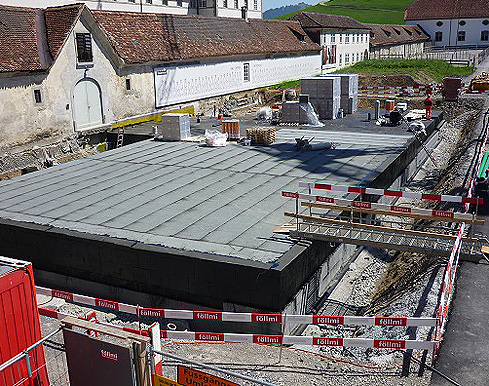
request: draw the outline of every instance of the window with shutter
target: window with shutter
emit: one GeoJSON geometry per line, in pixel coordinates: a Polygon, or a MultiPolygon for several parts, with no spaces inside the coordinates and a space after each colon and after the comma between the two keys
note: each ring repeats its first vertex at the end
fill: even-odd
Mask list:
{"type": "Polygon", "coordinates": [[[76,33],[76,42],[77,58],[79,63],[89,63],[93,62],[92,42],[90,33],[76,33]]]}

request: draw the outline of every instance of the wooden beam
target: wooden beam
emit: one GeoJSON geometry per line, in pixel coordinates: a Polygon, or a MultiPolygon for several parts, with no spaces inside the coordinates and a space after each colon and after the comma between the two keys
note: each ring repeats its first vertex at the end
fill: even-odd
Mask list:
{"type": "MultiPolygon", "coordinates": [[[[285,212],[284,215],[305,220],[316,222],[339,225],[362,229],[373,230],[380,231],[388,233],[394,233],[398,234],[415,236],[435,238],[447,240],[454,240],[458,237],[456,235],[452,235],[440,234],[425,232],[410,230],[406,230],[386,227],[380,226],[376,226],[351,222],[323,218],[311,216],[297,214],[289,212],[285,212]]],[[[466,238],[462,238],[462,241],[471,242],[477,241],[474,239],[466,238]]]]}
{"type": "Polygon", "coordinates": [[[125,339],[146,343],[150,343],[150,339],[149,337],[125,331],[119,328],[91,322],[73,317],[66,317],[61,321],[61,325],[68,328],[77,327],[88,330],[95,331],[99,333],[120,338],[125,339]]]}
{"type": "Polygon", "coordinates": [[[471,224],[484,225],[484,220],[474,219],[476,220],[461,219],[449,218],[437,216],[432,216],[401,212],[372,209],[355,207],[345,206],[340,206],[332,204],[301,202],[301,206],[310,207],[348,211],[352,210],[355,212],[369,213],[374,214],[396,216],[403,217],[407,217],[417,219],[422,219],[435,221],[450,222],[462,223],[471,224]]]}

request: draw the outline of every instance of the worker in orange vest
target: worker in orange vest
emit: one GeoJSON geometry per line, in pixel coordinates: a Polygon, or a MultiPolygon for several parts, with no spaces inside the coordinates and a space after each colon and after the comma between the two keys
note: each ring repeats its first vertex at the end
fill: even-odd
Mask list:
{"type": "Polygon", "coordinates": [[[424,104],[426,112],[426,119],[431,119],[432,108],[433,102],[431,98],[431,94],[429,93],[427,93],[427,97],[424,101],[424,104]]]}

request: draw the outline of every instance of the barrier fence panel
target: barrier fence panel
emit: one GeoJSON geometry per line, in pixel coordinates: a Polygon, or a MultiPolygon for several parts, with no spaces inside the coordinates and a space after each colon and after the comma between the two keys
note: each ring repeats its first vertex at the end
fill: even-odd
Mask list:
{"type": "Polygon", "coordinates": [[[61,329],[57,329],[48,334],[41,340],[37,342],[29,348],[2,364],[0,364],[0,385],[11,386],[39,386],[40,384],[37,374],[43,371],[47,371],[50,386],[70,386],[69,380],[64,347],[61,329]],[[37,350],[42,347],[45,357],[45,362],[36,366],[34,361],[30,360],[33,350],[37,350]]]}
{"type": "MultiPolygon", "coordinates": [[[[456,240],[446,268],[439,302],[439,306],[437,314],[438,321],[435,336],[436,343],[435,354],[439,351],[448,318],[451,303],[455,289],[456,276],[459,260],[462,242],[462,237],[465,230],[465,225],[463,223],[456,240]]],[[[472,197],[472,192],[475,185],[475,177],[481,165],[482,161],[484,155],[489,133],[487,124],[484,129],[485,131],[476,163],[477,167],[474,175],[469,185],[468,193],[468,197],[472,197]]],[[[465,204],[465,211],[468,212],[469,208],[468,201],[465,204]]]]}
{"type": "MultiPolygon", "coordinates": [[[[229,333],[204,332],[161,330],[161,338],[166,339],[179,339],[197,341],[222,342],[235,342],[265,344],[275,344],[319,346],[360,347],[369,348],[404,349],[411,349],[432,350],[435,342],[427,341],[396,339],[379,339],[357,338],[329,337],[282,335],[251,334],[229,333]]],[[[361,324],[368,324],[386,326],[406,326],[409,319],[416,320],[414,326],[426,325],[431,326],[435,326],[436,320],[433,318],[391,318],[374,317],[373,323],[367,323],[371,317],[359,317],[366,320],[361,324]]],[[[65,314],[40,308],[40,314],[61,320],[71,315],[65,314]]],[[[149,330],[137,330],[131,328],[109,325],[129,332],[149,336],[149,330]]],[[[329,322],[326,320],[317,319],[317,322],[325,322],[329,322]]],[[[354,318],[345,316],[346,317],[329,317],[332,318],[354,318]]],[[[339,320],[336,320],[335,325],[339,325],[339,320]]],[[[110,325],[105,323],[99,323],[101,324],[110,325]]]]}
{"type": "MultiPolygon", "coordinates": [[[[241,313],[213,311],[183,310],[148,308],[125,304],[123,303],[100,299],[42,287],[36,286],[36,293],[65,299],[66,301],[112,309],[144,317],[215,321],[277,324],[282,324],[286,317],[288,323],[313,324],[350,325],[406,326],[435,326],[436,322],[436,318],[413,317],[404,317],[398,316],[394,317],[382,316],[340,316],[277,314],[241,313]]],[[[63,314],[55,311],[39,308],[40,313],[45,316],[59,319],[63,314]]]]}

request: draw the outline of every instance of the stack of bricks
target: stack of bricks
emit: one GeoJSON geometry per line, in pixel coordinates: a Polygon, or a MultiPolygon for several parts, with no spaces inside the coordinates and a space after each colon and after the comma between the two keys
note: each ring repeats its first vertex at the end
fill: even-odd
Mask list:
{"type": "Polygon", "coordinates": [[[251,140],[252,145],[269,145],[275,142],[276,138],[276,129],[273,127],[256,127],[252,128],[246,129],[246,138],[251,140]]]}

